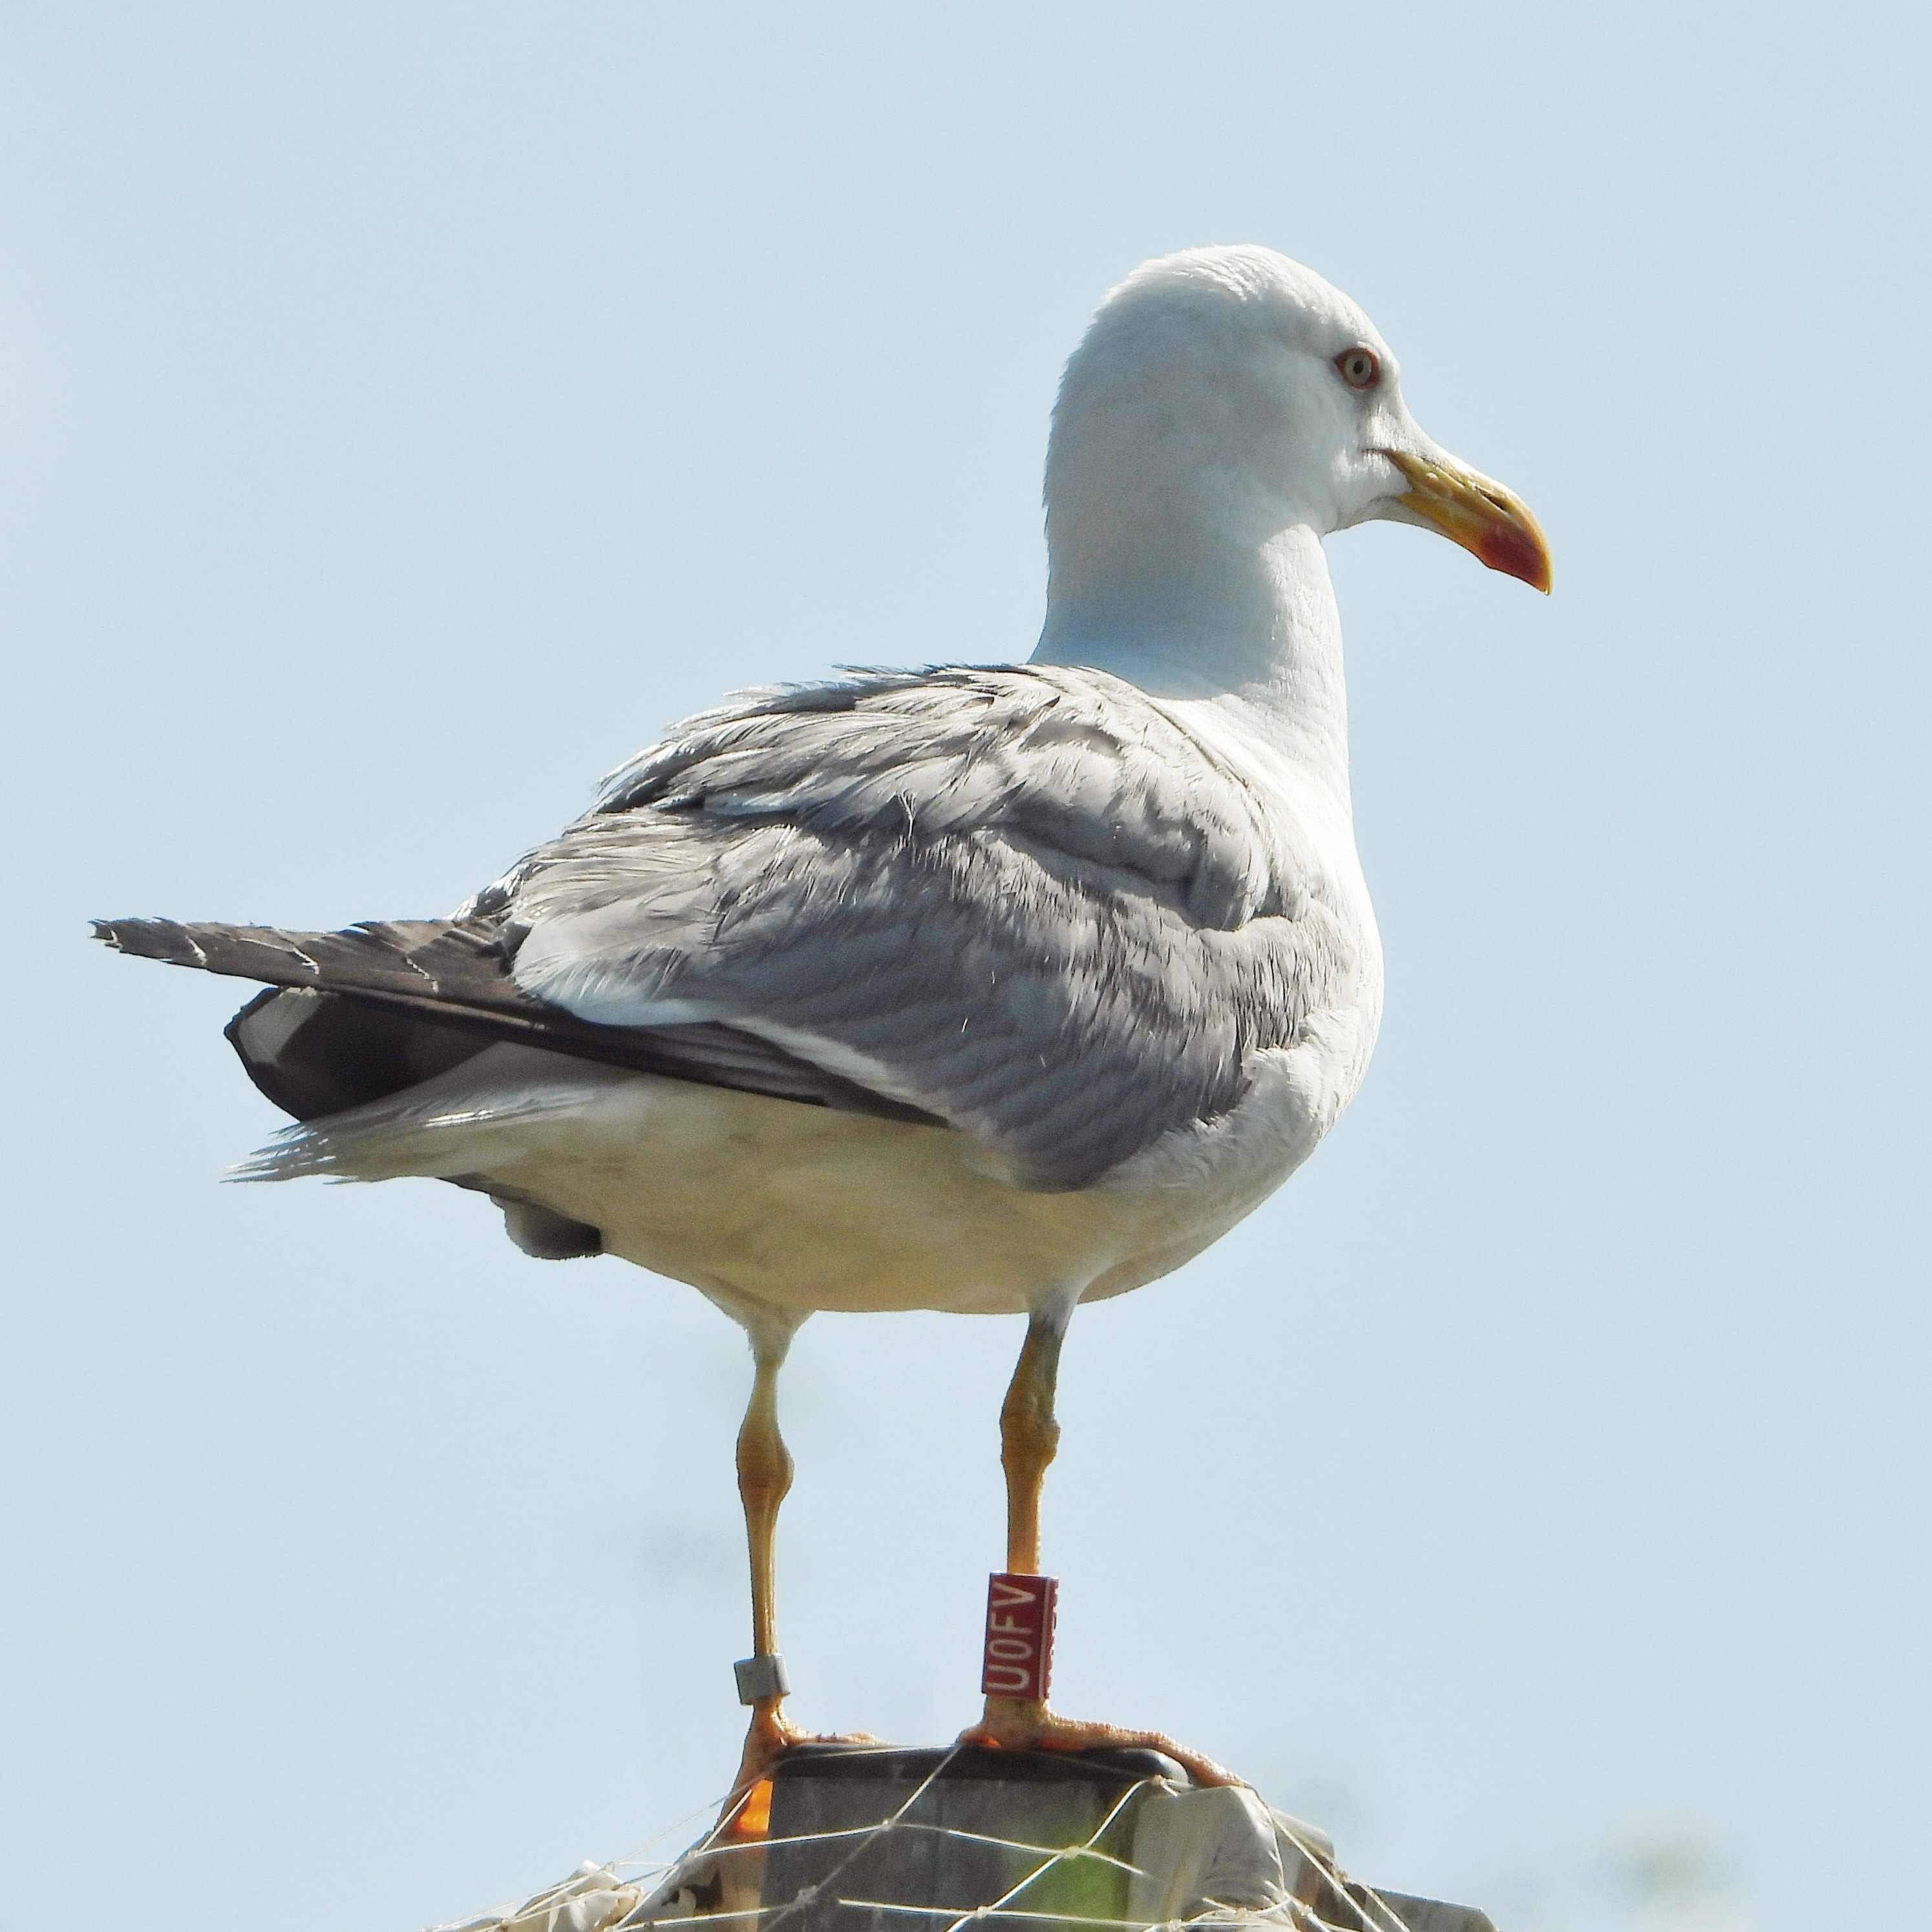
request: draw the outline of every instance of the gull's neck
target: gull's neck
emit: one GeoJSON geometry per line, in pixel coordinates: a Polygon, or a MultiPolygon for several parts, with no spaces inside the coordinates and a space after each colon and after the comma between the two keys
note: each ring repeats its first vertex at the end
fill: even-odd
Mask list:
{"type": "Polygon", "coordinates": [[[1318,535],[1308,524],[1295,524],[1247,544],[1187,527],[1187,519],[1163,522],[1153,540],[1100,542],[1078,529],[1063,532],[1050,515],[1048,609],[1034,662],[1090,667],[1110,673],[1163,700],[1208,700],[1233,712],[1348,809],[1346,706],[1339,615],[1318,535]]]}

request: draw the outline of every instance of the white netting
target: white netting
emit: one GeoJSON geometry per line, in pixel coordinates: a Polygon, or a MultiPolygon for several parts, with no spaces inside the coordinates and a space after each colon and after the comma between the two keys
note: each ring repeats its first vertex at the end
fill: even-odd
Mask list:
{"type": "Polygon", "coordinates": [[[1371,1890],[1341,1871],[1324,1834],[1268,1807],[1246,1787],[1191,1788],[1162,1775],[1119,1774],[1110,1782],[1010,1783],[960,1778],[958,1752],[877,1754],[888,1774],[915,1759],[914,1773],[847,1778],[850,1760],[818,1778],[754,1787],[668,1864],[638,1856],[581,1867],[567,1880],[504,1909],[436,1928],[434,1932],[620,1932],[676,1923],[693,1932],[705,1921],[723,1932],[968,1932],[968,1928],[1141,1932],[1164,1926],[1265,1924],[1306,1932],[1491,1932],[1479,1912],[1371,1890]]]}

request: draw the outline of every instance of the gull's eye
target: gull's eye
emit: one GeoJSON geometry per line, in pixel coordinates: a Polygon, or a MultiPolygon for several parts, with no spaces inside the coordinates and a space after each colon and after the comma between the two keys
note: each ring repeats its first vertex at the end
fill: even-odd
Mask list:
{"type": "Polygon", "coordinates": [[[1334,364],[1344,381],[1352,388],[1359,391],[1370,388],[1378,380],[1381,373],[1379,361],[1374,353],[1366,347],[1358,346],[1343,351],[1334,358],[1334,364]]]}

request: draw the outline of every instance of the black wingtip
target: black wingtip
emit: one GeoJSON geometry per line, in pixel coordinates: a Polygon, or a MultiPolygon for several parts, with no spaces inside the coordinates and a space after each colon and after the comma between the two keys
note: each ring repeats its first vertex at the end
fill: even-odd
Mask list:
{"type": "Polygon", "coordinates": [[[201,965],[206,962],[190,930],[176,921],[160,918],[132,918],[92,922],[94,937],[125,956],[152,958],[178,964],[201,965]]]}

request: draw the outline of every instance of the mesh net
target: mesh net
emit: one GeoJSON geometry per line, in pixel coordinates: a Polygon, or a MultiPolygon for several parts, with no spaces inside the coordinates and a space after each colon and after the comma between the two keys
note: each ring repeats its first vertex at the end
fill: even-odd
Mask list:
{"type": "Polygon", "coordinates": [[[694,1844],[666,1863],[638,1853],[602,1865],[586,1862],[568,1879],[504,1909],[436,1928],[434,1932],[610,1932],[700,1920],[730,1932],[962,1932],[982,1924],[1013,1932],[1148,1932],[1156,1925],[1265,1924],[1309,1932],[1493,1932],[1480,1912],[1370,1888],[1341,1870],[1324,1834],[1268,1806],[1246,1787],[1196,1788],[1156,1753],[1116,1750],[1069,1758],[958,1747],[930,1752],[806,1746],[787,1755],[770,1778],[724,1808],[694,1844]]]}

